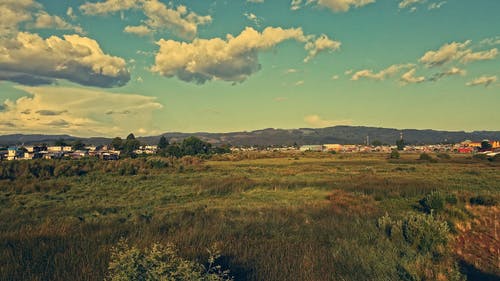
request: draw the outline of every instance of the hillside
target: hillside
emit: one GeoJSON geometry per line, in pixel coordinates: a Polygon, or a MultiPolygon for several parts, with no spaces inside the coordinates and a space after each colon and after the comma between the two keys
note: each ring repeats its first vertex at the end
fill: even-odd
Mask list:
{"type": "MultiPolygon", "coordinates": [[[[335,143],[346,144],[360,144],[365,142],[368,135],[371,142],[377,140],[383,143],[392,144],[399,139],[401,131],[407,143],[414,144],[430,144],[446,142],[456,143],[466,140],[500,139],[500,131],[481,131],[467,132],[406,129],[402,130],[386,128],[342,126],[315,129],[308,128],[292,129],[266,129],[247,132],[215,133],[185,133],[175,132],[162,134],[171,141],[179,141],[190,136],[196,136],[215,144],[230,144],[239,146],[243,145],[248,146],[255,145],[268,146],[272,145],[315,144],[335,143]]],[[[18,134],[0,136],[0,145],[36,144],[45,143],[49,144],[61,138],[70,141],[79,139],[88,144],[108,144],[112,138],[97,137],[91,138],[82,138],[65,135],[27,135],[18,134]]],[[[156,144],[162,135],[157,136],[141,137],[137,139],[147,144],[156,144]]]]}

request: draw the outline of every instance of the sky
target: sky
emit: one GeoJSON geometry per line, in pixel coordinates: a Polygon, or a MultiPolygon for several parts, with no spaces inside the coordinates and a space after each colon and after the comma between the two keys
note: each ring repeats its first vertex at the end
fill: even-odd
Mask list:
{"type": "Polygon", "coordinates": [[[462,131],[485,130],[500,130],[500,55],[500,1],[490,0],[195,0],[183,1],[140,0],[0,0],[0,134],[68,134],[76,136],[125,136],[131,132],[139,136],[157,135],[168,132],[221,132],[248,131],[267,128],[317,128],[341,125],[462,131]]]}

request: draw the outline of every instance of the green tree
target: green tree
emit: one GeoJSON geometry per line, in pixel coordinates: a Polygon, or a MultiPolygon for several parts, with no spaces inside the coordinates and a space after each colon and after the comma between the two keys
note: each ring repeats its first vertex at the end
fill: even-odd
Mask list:
{"type": "Polygon", "coordinates": [[[182,156],[182,152],[180,147],[177,143],[173,143],[173,144],[168,145],[165,150],[165,155],[167,156],[176,157],[178,158],[182,156]]]}
{"type": "Polygon", "coordinates": [[[121,150],[119,151],[123,150],[123,140],[119,137],[115,137],[112,141],[110,145],[111,145],[111,147],[115,150],[121,150]]]}
{"type": "Polygon", "coordinates": [[[80,140],[75,140],[77,141],[73,142],[72,146],[72,150],[81,150],[85,149],[85,144],[80,140]]]}
{"type": "Polygon", "coordinates": [[[123,146],[123,150],[124,154],[129,156],[133,156],[135,155],[134,151],[138,149],[140,149],[139,148],[141,144],[140,143],[135,137],[133,133],[130,133],[127,137],[123,146]]]}
{"type": "Polygon", "coordinates": [[[374,140],[372,143],[373,146],[382,146],[382,142],[378,140],[374,140]]]}
{"type": "Polygon", "coordinates": [[[67,146],[67,145],[66,141],[62,138],[58,138],[60,139],[56,140],[54,144],[56,145],[54,146],[67,146]]]}
{"type": "Polygon", "coordinates": [[[165,137],[166,136],[162,136],[159,141],[158,145],[158,149],[162,150],[166,149],[169,144],[169,143],[165,137]]]}
{"type": "Polygon", "coordinates": [[[487,140],[483,140],[481,143],[481,150],[483,151],[487,151],[492,149],[492,147],[491,143],[487,140]]]}
{"type": "Polygon", "coordinates": [[[406,145],[405,141],[403,140],[405,139],[399,139],[401,140],[397,140],[396,143],[397,149],[401,151],[402,150],[404,150],[404,148],[406,145]]]}
{"type": "Polygon", "coordinates": [[[203,141],[196,137],[192,136],[185,139],[184,139],[181,145],[182,154],[185,155],[193,155],[204,154],[208,154],[211,148],[211,144],[203,141]]]}

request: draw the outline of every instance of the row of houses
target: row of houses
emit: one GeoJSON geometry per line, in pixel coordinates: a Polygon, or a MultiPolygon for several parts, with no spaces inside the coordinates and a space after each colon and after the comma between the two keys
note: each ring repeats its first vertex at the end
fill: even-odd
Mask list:
{"type": "MultiPolygon", "coordinates": [[[[432,152],[455,153],[472,153],[480,151],[482,147],[482,142],[473,142],[468,140],[457,144],[447,144],[425,145],[406,145],[403,151],[424,153],[425,152],[429,153],[432,152]]],[[[298,148],[299,151],[332,151],[345,153],[366,152],[389,152],[393,149],[397,149],[397,146],[378,146],[356,145],[328,144],[324,144],[320,145],[303,145],[298,148]]],[[[488,151],[494,152],[500,150],[500,141],[488,141],[492,147],[488,151]]]]}

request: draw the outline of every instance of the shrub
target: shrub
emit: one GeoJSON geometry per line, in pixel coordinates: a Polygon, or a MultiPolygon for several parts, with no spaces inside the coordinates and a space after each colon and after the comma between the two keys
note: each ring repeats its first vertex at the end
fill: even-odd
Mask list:
{"type": "Polygon", "coordinates": [[[469,201],[472,205],[493,206],[497,204],[496,199],[491,196],[479,195],[480,196],[471,197],[469,201]]]}
{"type": "Polygon", "coordinates": [[[438,158],[443,159],[451,159],[451,156],[449,154],[445,153],[440,153],[436,155],[438,158]]]}
{"type": "Polygon", "coordinates": [[[432,156],[426,153],[421,153],[423,154],[420,154],[419,160],[433,162],[435,162],[435,160],[436,159],[432,158],[432,156]]]}
{"type": "Polygon", "coordinates": [[[481,160],[485,160],[487,159],[487,155],[485,154],[474,154],[473,157],[473,159],[481,160]]]}
{"type": "Polygon", "coordinates": [[[443,211],[445,206],[445,199],[439,192],[435,191],[428,194],[422,199],[418,202],[426,213],[439,212],[443,211]]]}
{"type": "Polygon", "coordinates": [[[399,159],[400,157],[400,155],[397,149],[393,149],[391,152],[390,157],[390,159],[399,159]]]}
{"type": "Polygon", "coordinates": [[[405,241],[422,252],[425,253],[441,254],[442,249],[448,243],[449,228],[447,223],[436,219],[433,215],[417,214],[410,214],[403,220],[402,227],[402,231],[405,241]]]}
{"type": "Polygon", "coordinates": [[[129,247],[126,241],[122,239],[112,250],[110,263],[108,269],[108,277],[104,280],[111,281],[157,281],[164,280],[207,281],[215,281],[232,280],[228,271],[223,271],[220,266],[215,265],[215,260],[221,256],[216,252],[209,252],[208,266],[204,266],[195,262],[186,260],[179,256],[173,244],[164,245],[154,243],[149,249],[141,250],[135,247],[129,247]]]}

